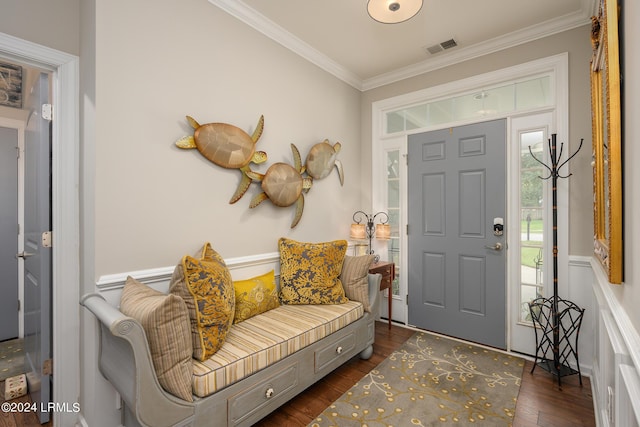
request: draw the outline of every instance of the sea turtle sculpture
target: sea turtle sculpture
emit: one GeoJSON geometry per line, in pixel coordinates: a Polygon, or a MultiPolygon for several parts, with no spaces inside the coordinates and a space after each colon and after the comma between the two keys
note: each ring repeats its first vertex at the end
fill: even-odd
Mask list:
{"type": "Polygon", "coordinates": [[[342,165],[336,157],[341,148],[341,144],[337,141],[332,147],[327,139],[324,141],[316,144],[312,147],[306,159],[305,165],[307,173],[314,179],[322,179],[329,175],[334,166],[335,166],[338,172],[341,185],[344,183],[344,177],[342,165]]]}
{"type": "Polygon", "coordinates": [[[176,146],[183,149],[196,149],[208,160],[219,166],[230,169],[240,169],[242,176],[239,186],[229,202],[234,203],[242,197],[252,182],[245,172],[250,170],[249,163],[264,163],[267,159],[267,154],[263,151],[256,151],[255,146],[263,131],[265,118],[261,116],[252,135],[235,126],[225,123],[210,123],[201,125],[190,116],[186,116],[188,122],[195,130],[193,136],[185,136],[176,141],[176,146]]]}
{"type": "Polygon", "coordinates": [[[281,162],[275,163],[268,168],[264,175],[250,170],[244,173],[252,180],[261,181],[261,185],[263,192],[258,194],[252,199],[249,207],[254,208],[264,201],[268,199],[276,206],[283,207],[287,207],[296,204],[296,210],[294,218],[291,224],[291,228],[295,227],[301,218],[304,207],[304,201],[303,190],[307,190],[311,187],[313,180],[309,177],[303,178],[304,169],[298,149],[294,144],[291,144],[294,160],[294,166],[281,162]]]}

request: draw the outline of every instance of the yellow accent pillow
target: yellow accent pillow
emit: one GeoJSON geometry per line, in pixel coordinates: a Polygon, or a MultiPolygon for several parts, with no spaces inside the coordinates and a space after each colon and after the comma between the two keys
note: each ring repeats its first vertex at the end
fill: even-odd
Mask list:
{"type": "Polygon", "coordinates": [[[304,243],[285,238],[280,238],[279,243],[281,269],[280,274],[280,303],[285,304],[340,304],[348,301],[339,277],[341,272],[348,242],[342,240],[320,243],[304,243]]]}
{"type": "Polygon", "coordinates": [[[236,304],[235,309],[234,323],[240,322],[279,306],[278,296],[274,270],[265,274],[245,280],[234,281],[235,297],[236,304]]]}
{"type": "Polygon", "coordinates": [[[120,306],[122,313],[139,321],[145,332],[157,377],[160,384],[166,391],[184,400],[193,401],[192,390],[192,344],[189,334],[190,328],[188,311],[184,301],[178,296],[159,292],[128,276],[121,295],[120,306]]]}
{"type": "Polygon", "coordinates": [[[169,292],[179,296],[185,301],[190,316],[193,351],[193,357],[198,360],[205,361],[220,349],[233,322],[235,311],[235,294],[231,276],[222,257],[212,249],[207,242],[196,257],[184,256],[174,271],[171,281],[169,292]]]}

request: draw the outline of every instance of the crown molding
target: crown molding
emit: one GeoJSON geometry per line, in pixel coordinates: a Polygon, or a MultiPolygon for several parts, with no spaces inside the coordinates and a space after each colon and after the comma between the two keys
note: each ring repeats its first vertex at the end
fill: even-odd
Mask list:
{"type": "Polygon", "coordinates": [[[475,58],[496,52],[565,31],[573,29],[590,23],[590,18],[597,10],[598,0],[583,0],[583,6],[579,12],[558,17],[541,24],[518,30],[507,35],[498,37],[476,45],[456,49],[441,56],[435,56],[424,61],[364,80],[352,72],[256,11],[240,0],[207,0],[212,4],[216,6],[295,53],[360,91],[366,91],[475,58]]]}
{"type": "Polygon", "coordinates": [[[362,79],[354,73],[332,60],[324,54],[253,9],[240,0],[207,0],[212,4],[216,6],[300,56],[341,80],[359,90],[362,90],[362,79]]]}
{"type": "Polygon", "coordinates": [[[541,24],[521,29],[506,35],[495,38],[482,43],[453,50],[445,55],[430,59],[364,80],[361,86],[363,91],[372,89],[393,83],[422,74],[503,50],[589,24],[591,15],[589,8],[584,8],[579,12],[559,17],[541,24]]]}

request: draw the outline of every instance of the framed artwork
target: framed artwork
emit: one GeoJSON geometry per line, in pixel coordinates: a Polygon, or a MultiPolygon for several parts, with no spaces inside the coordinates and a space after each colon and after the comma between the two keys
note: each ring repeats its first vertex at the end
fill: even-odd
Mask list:
{"type": "Polygon", "coordinates": [[[594,203],[594,252],[606,271],[610,282],[616,284],[623,283],[623,244],[622,175],[621,100],[618,19],[620,11],[617,0],[600,0],[599,15],[592,18],[592,29],[591,38],[593,49],[591,64],[592,138],[593,145],[594,203]]]}

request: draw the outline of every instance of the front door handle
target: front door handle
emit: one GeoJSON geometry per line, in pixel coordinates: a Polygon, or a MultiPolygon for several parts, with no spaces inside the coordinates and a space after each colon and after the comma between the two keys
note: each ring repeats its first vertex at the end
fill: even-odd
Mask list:
{"type": "Polygon", "coordinates": [[[501,251],[503,247],[503,245],[499,242],[498,242],[494,244],[496,245],[491,246],[487,245],[485,245],[486,250],[487,249],[491,249],[497,251],[501,251]]]}
{"type": "Polygon", "coordinates": [[[30,253],[26,252],[23,251],[15,255],[16,258],[20,258],[25,259],[34,255],[35,255],[34,253],[30,253]]]}

